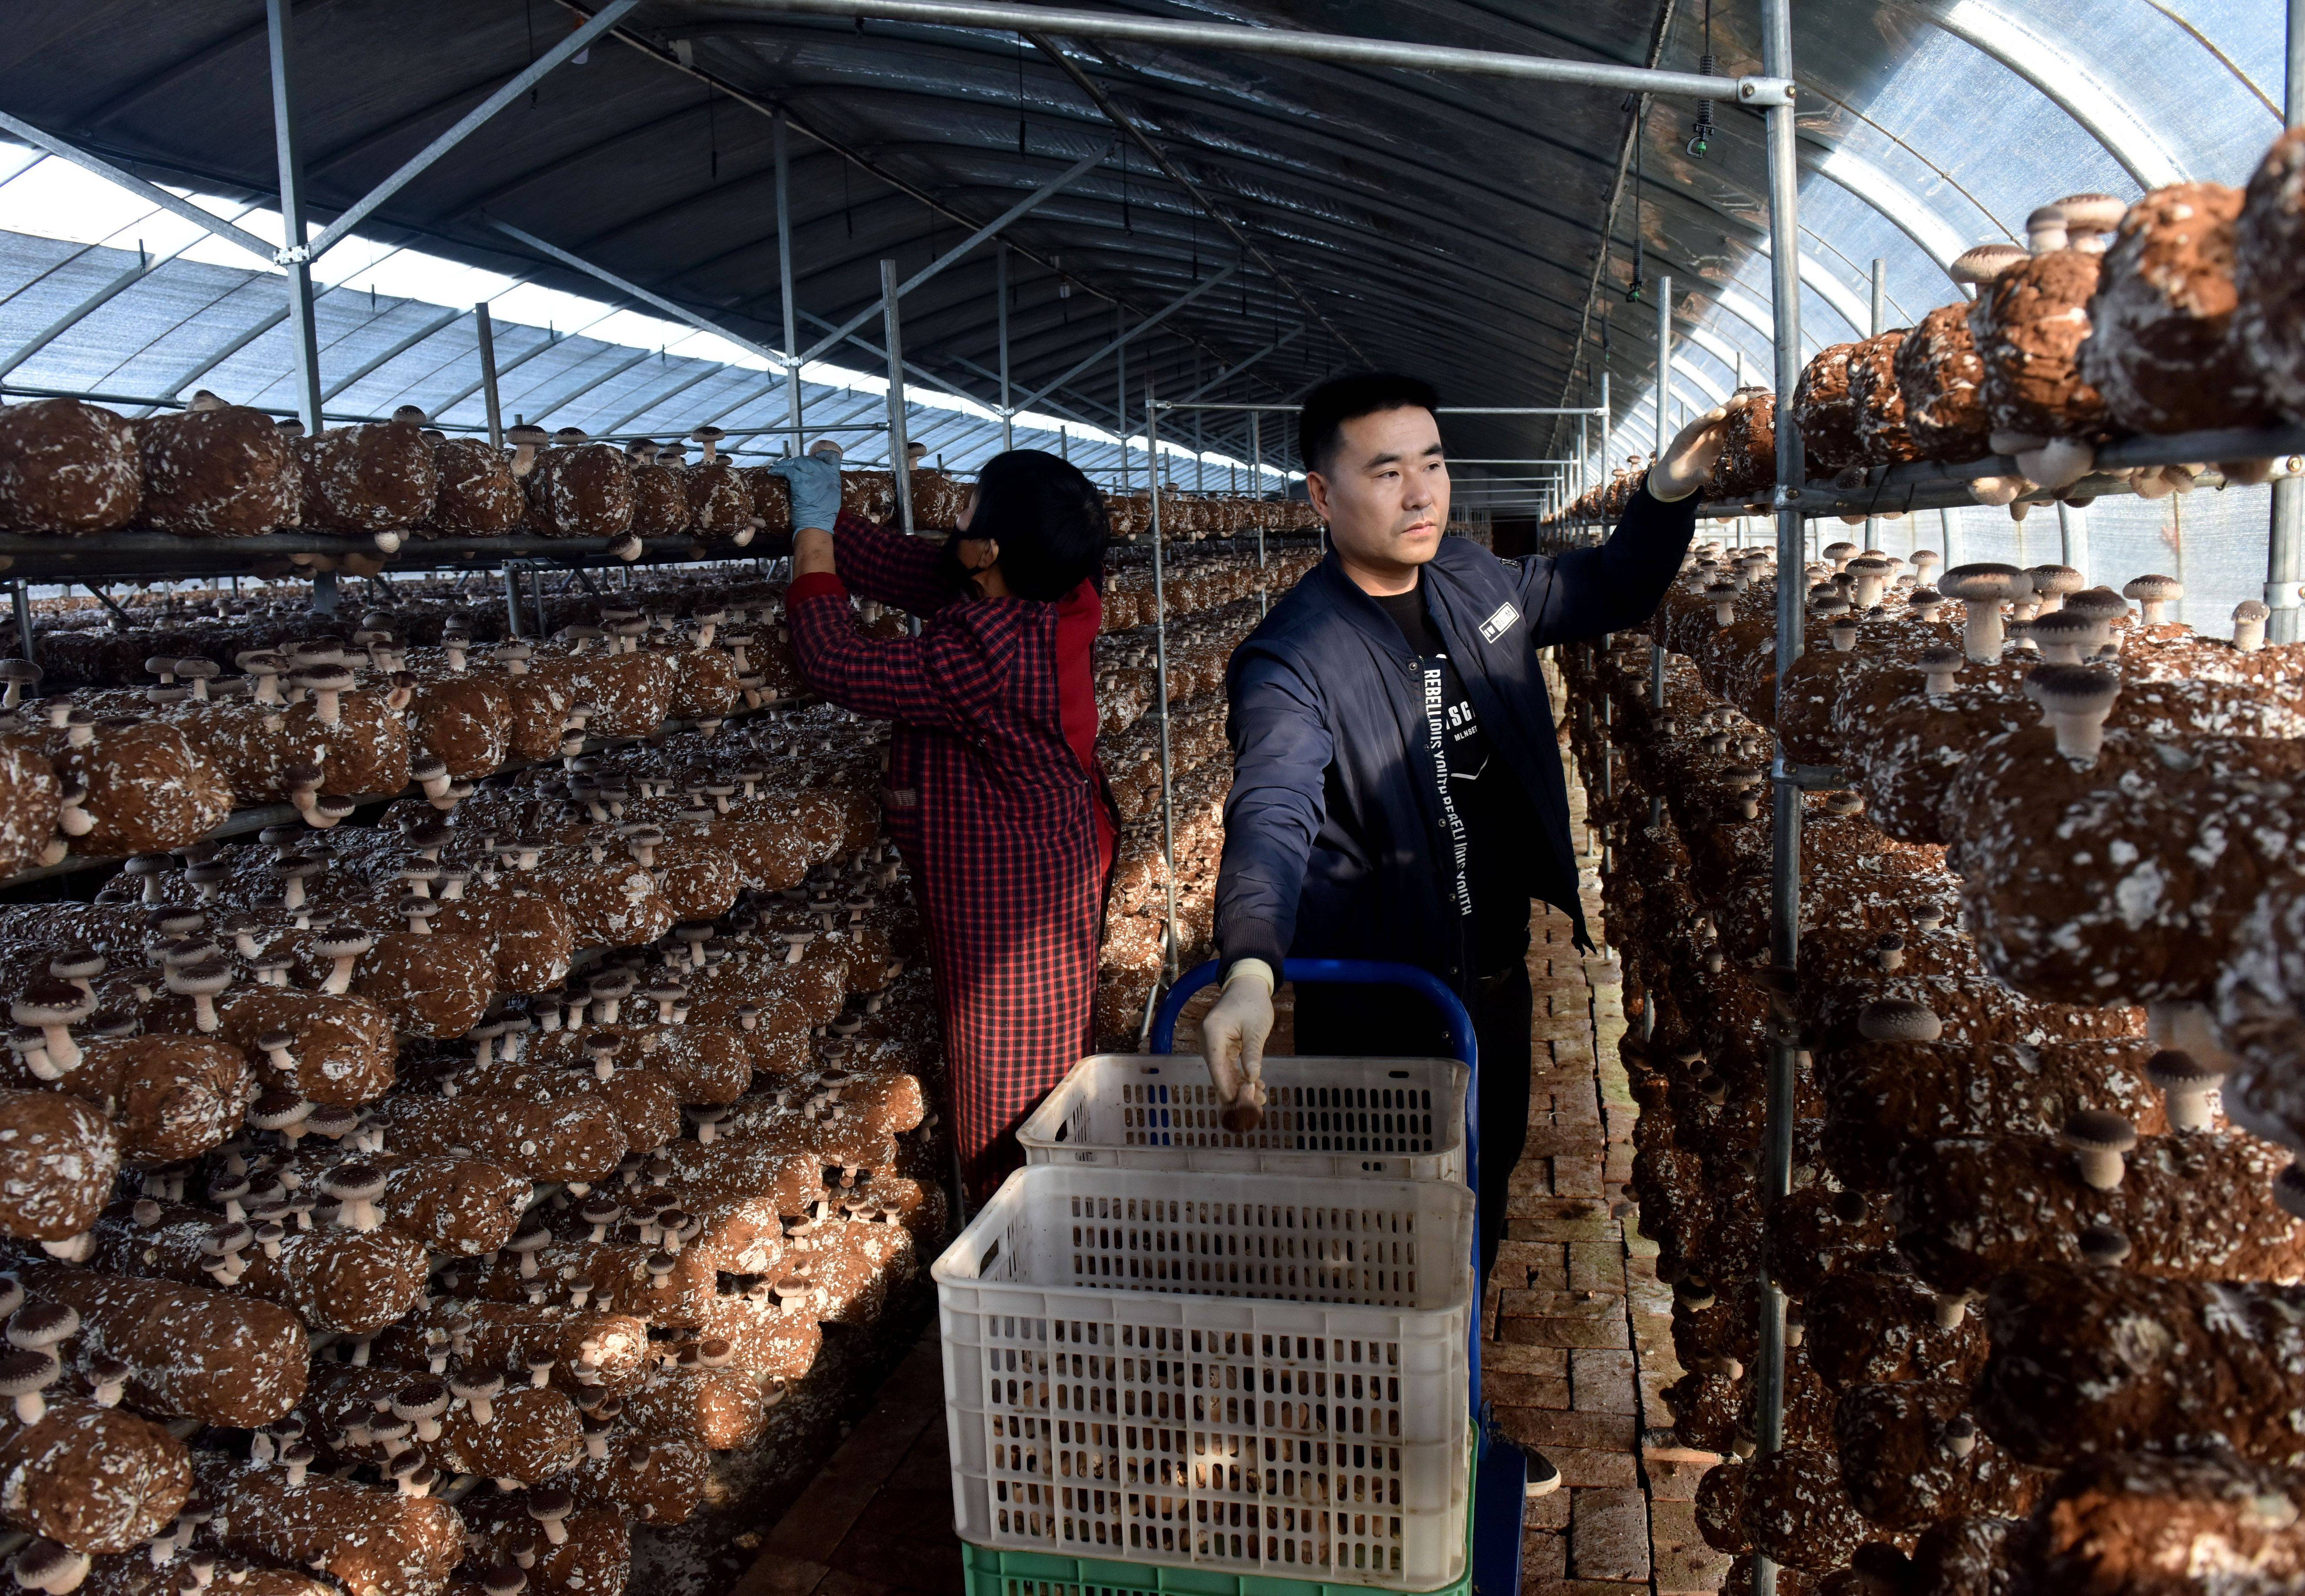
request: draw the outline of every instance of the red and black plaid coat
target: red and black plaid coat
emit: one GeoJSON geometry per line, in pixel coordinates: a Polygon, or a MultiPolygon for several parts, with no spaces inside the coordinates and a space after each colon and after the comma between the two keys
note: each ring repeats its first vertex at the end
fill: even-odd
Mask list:
{"type": "Polygon", "coordinates": [[[887,827],[913,869],[929,930],[961,1160],[973,1201],[982,1201],[1022,1157],[1010,1133],[1092,1044],[1099,933],[1113,835],[1108,791],[1095,760],[1093,644],[1101,624],[1101,596],[1088,581],[1055,603],[965,597],[942,577],[936,547],[842,513],[836,535],[837,572],[797,578],[787,597],[794,653],[812,686],[837,705],[895,722],[883,801],[887,827]],[[869,638],[858,630],[846,598],[849,590],[924,617],[919,637],[869,638]]]}

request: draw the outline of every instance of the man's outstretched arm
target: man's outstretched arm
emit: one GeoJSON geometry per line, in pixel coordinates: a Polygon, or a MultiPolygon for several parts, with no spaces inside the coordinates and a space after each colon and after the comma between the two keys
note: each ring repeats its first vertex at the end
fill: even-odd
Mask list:
{"type": "Polygon", "coordinates": [[[1521,579],[1522,604],[1535,646],[1575,641],[1637,626],[1653,614],[1678,572],[1694,533],[1701,492],[1725,441],[1725,412],[1717,409],[1685,426],[1649,471],[1605,543],[1524,562],[1521,579]]]}
{"type": "Polygon", "coordinates": [[[1204,1053],[1221,1099],[1236,1110],[1262,1107],[1260,1071],[1263,1045],[1272,1026],[1272,996],[1290,944],[1309,856],[1325,818],[1325,774],[1334,748],[1318,699],[1296,672],[1265,656],[1252,654],[1237,666],[1229,683],[1235,779],[1225,810],[1225,841],[1217,890],[1215,935],[1225,982],[1222,996],[1203,1022],[1204,1053]]]}

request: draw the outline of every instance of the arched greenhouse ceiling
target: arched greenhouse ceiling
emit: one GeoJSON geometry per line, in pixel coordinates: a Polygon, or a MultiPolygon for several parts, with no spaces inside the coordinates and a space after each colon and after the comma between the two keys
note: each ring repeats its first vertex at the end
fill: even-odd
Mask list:
{"type": "MultiPolygon", "coordinates": [[[[796,306],[829,324],[872,304],[883,257],[906,275],[1074,162],[1109,147],[1093,172],[1012,225],[1012,356],[1019,396],[1063,373],[1129,325],[1229,267],[1236,272],[1128,349],[1128,383],[1179,394],[1285,337],[1289,342],[1207,396],[1278,403],[1327,372],[1367,362],[1423,372],[1461,405],[1582,403],[1605,339],[1618,417],[1637,447],[1653,424],[1654,310],[1625,301],[1637,239],[1646,276],[1673,276],[1681,403],[1709,403],[1734,382],[1735,357],[1766,381],[1768,318],[1761,123],[1724,81],[1759,67],[1756,0],[1713,0],[1709,28],[1725,88],[1709,150],[1691,156],[1689,102],[1637,106],[1617,92],[1059,38],[1052,55],[1012,35],[906,24],[799,19],[713,0],[646,0],[617,30],[398,192],[360,232],[595,298],[614,293],[507,240],[490,223],[506,221],[771,346],[782,344],[769,106],[789,112],[796,306]],[[1081,78],[1205,197],[1215,218],[1109,121],[1081,78]],[[1278,269],[1245,259],[1229,223],[1278,269]]],[[[1891,326],[1957,296],[1942,265],[1969,243],[2006,237],[2043,199],[2193,177],[2240,183],[2277,127],[2282,14],[2267,0],[1797,0],[1806,343],[1810,348],[1865,332],[1869,262],[1883,259],[1891,326]]],[[[18,0],[0,44],[0,107],[160,182],[264,204],[276,185],[263,11],[257,0],[18,0]]],[[[316,225],[358,197],[581,20],[591,0],[301,0],[294,5],[307,182],[316,225]]],[[[1124,11],[1693,70],[1705,47],[1706,0],[1379,0],[1257,4],[1127,3],[1124,11]]],[[[982,249],[905,300],[906,358],[953,387],[990,402],[997,342],[992,250],[982,249]]],[[[1518,458],[1560,454],[1573,434],[1543,418],[1453,418],[1449,437],[1459,456],[1518,458]]],[[[1048,397],[1047,408],[1111,427],[1117,370],[1109,358],[1048,397]]],[[[363,382],[364,401],[440,364],[419,349],[363,382]]],[[[1244,453],[1230,417],[1208,420],[1210,443],[1244,453]]],[[[855,344],[825,358],[876,369],[855,344]]]]}

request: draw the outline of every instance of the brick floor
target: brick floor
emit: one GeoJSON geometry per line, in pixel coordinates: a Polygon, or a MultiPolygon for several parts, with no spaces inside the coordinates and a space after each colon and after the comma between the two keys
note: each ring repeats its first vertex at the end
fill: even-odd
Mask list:
{"type": "Polygon", "coordinates": [[[1619,964],[1609,952],[1592,838],[1585,825],[1584,794],[1571,768],[1569,790],[1583,908],[1598,951],[1579,956],[1564,915],[1541,913],[1535,922],[1529,970],[1536,1001],[1529,1141],[1514,1179],[1507,1242],[1492,1281],[1484,1365],[1492,1403],[1507,1434],[1545,1453],[1562,1473],[1562,1490],[1532,1503],[1524,1541],[1523,1590],[1529,1596],[1624,1596],[1718,1591],[1730,1563],[1696,1533],[1690,1499],[1708,1460],[1682,1451],[1644,1448],[1644,1431],[1671,1423],[1656,1394],[1682,1373],[1671,1351],[1671,1294],[1654,1277],[1654,1245],[1635,1234],[1636,1216],[1623,1189],[1630,1173],[1635,1106],[1616,1051],[1625,1028],[1619,964]]]}
{"type": "MultiPolygon", "coordinates": [[[[1691,1505],[1696,1481],[1712,1460],[1672,1447],[1645,1448],[1644,1431],[1671,1424],[1655,1394],[1682,1373],[1671,1351],[1671,1294],[1654,1277],[1654,1244],[1638,1237],[1623,1185],[1629,1175],[1634,1105],[1616,1050],[1625,1028],[1618,966],[1609,954],[1581,789],[1571,769],[1569,791],[1586,916],[1600,951],[1580,955],[1567,916],[1543,911],[1533,921],[1529,965],[1535,999],[1529,1136],[1509,1201],[1507,1235],[1484,1304],[1485,1388],[1505,1433],[1549,1456],[1564,1478],[1561,1490],[1528,1503],[1523,1545],[1524,1596],[1664,1596],[1719,1590],[1730,1563],[1697,1534],[1691,1505]]],[[[763,1540],[761,1556],[731,1596],[959,1596],[959,1546],[952,1532],[940,1357],[932,1334],[899,1369],[821,1476],[763,1540]]],[[[1178,1049],[1193,1050],[1211,993],[1188,1008],[1178,1027],[1178,1049]]],[[[1290,1006],[1284,988],[1272,1052],[1292,1049],[1290,1006]]]]}

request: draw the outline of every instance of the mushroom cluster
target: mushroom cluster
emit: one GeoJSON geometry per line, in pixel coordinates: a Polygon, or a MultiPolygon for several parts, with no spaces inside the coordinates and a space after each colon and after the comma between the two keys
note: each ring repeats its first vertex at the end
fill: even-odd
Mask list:
{"type": "MultiPolygon", "coordinates": [[[[2149,498],[2192,489],[2207,478],[2219,485],[2267,480],[2276,455],[2100,471],[2101,446],[2125,436],[2225,432],[2305,419],[2305,294],[2292,267],[2305,235],[2305,140],[2292,130],[2274,143],[2245,190],[2212,183],[2181,183],[2148,191],[2132,203],[2098,192],[2071,195],[2037,207],[2028,218],[2027,242],[1978,244],[1951,262],[1949,275],[1975,297],[1930,310],[1915,326],[1823,349],[1806,366],[1793,399],[1809,477],[1854,489],[1906,459],[1965,463],[1998,456],[2009,463],[1968,480],[1971,497],[2021,516],[2043,497],[2080,505],[2119,485],[2149,498]]],[[[1739,446],[1734,439],[1714,471],[1710,497],[1763,508],[1776,480],[1773,451],[1739,446]]],[[[1556,513],[1557,519],[1590,523],[1620,514],[1627,490],[1622,472],[1556,513]]]]}
{"type": "Polygon", "coordinates": [[[1773,674],[1776,570],[1765,556],[1700,548],[1651,626],[1667,655],[1663,707],[1652,708],[1649,636],[1563,651],[1570,734],[1601,843],[1608,934],[1625,956],[1626,1065],[1638,1105],[1631,1195],[1674,1295],[1673,1346],[1682,1374],[1664,1393],[1681,1444],[1722,1458],[1699,1485],[1696,1518],[1711,1546],[1771,1556],[1799,1576],[1909,1593],[2083,1587],[2172,1541],[2171,1518],[2211,1526],[2244,1481],[2272,1506],[2247,1555],[2282,1568],[2304,1557],[2292,1471],[2305,1462],[2293,1341],[2305,1236],[2305,918],[2293,810],[2305,777],[2297,649],[2264,647],[2260,618],[2233,643],[2199,637],[2167,616],[2179,584],[2148,576],[2114,594],[2062,567],[1937,569],[1838,544],[1803,573],[1807,649],[1779,691],[1773,674]],[[1779,748],[1789,761],[1839,768],[1849,785],[1801,798],[1799,967],[1772,958],[1769,764],[1779,748]],[[1782,1451],[1756,1456],[1761,1278],[1789,1298],[1782,1451]],[[1795,1077],[1790,1193],[1765,1198],[1765,1082],[1775,1048],[1790,1048],[1795,1077]]]}
{"type": "MultiPolygon", "coordinates": [[[[300,556],[305,567],[374,574],[411,539],[532,535],[607,539],[618,558],[637,559],[650,539],[735,549],[792,533],[789,486],[763,464],[740,464],[736,451],[758,446],[708,421],[672,441],[593,439],[581,429],[521,420],[506,429],[501,449],[477,437],[448,437],[416,406],[403,406],[386,420],[331,428],[307,437],[302,424],[199,391],[183,411],[131,421],[103,407],[67,397],[0,408],[0,526],[15,532],[81,536],[132,527],[194,537],[249,536],[287,528],[346,538],[345,553],[300,556]]],[[[1318,519],[1304,500],[1161,489],[1163,536],[1178,541],[1311,530],[1318,519]]],[[[915,527],[947,531],[958,526],[974,490],[961,476],[923,464],[916,452],[909,475],[915,527]]],[[[842,509],[883,523],[897,518],[896,478],[887,471],[843,471],[842,509]]],[[[1149,531],[1152,520],[1150,491],[1105,495],[1114,535],[1126,540],[1149,531]]]]}
{"type": "MultiPolygon", "coordinates": [[[[370,636],[367,660],[299,665],[310,721],[332,693],[341,717],[376,672],[448,686],[515,685],[564,666],[579,692],[640,692],[621,661],[668,662],[646,727],[595,751],[557,735],[537,764],[465,780],[419,751],[413,786],[373,825],[344,824],[322,804],[251,839],[138,854],[90,902],[0,909],[0,980],[15,1028],[0,1085],[0,1437],[16,1583],[39,1592],[269,1582],[286,1596],[432,1596],[479,1583],[498,1596],[615,1596],[642,1543],[733,1576],[736,1534],[827,1456],[855,1393],[910,1346],[930,1255],[946,1230],[936,1040],[920,924],[902,863],[877,834],[881,727],[832,709],[779,710],[668,736],[658,725],[692,683],[676,660],[738,632],[718,609],[663,628],[638,609],[598,637],[540,647],[493,675],[455,631],[423,652],[370,636]]],[[[478,717],[485,694],[439,709],[478,717]]]]}
{"type": "Polygon", "coordinates": [[[43,672],[27,660],[0,661],[13,702],[0,709],[0,874],[60,860],[68,850],[99,858],[197,846],[234,809],[291,803],[309,825],[335,826],[363,801],[415,791],[443,812],[506,763],[551,758],[571,741],[655,734],[667,720],[716,726],[741,702],[752,708],[796,693],[801,683],[778,631],[780,600],[763,592],[710,607],[609,602],[547,641],[478,643],[472,616],[423,617],[431,646],[412,645],[410,615],[369,611],[343,640],[323,630],[234,652],[228,675],[207,654],[152,653],[140,661],[150,687],[90,686],[31,699],[43,672]]]}

